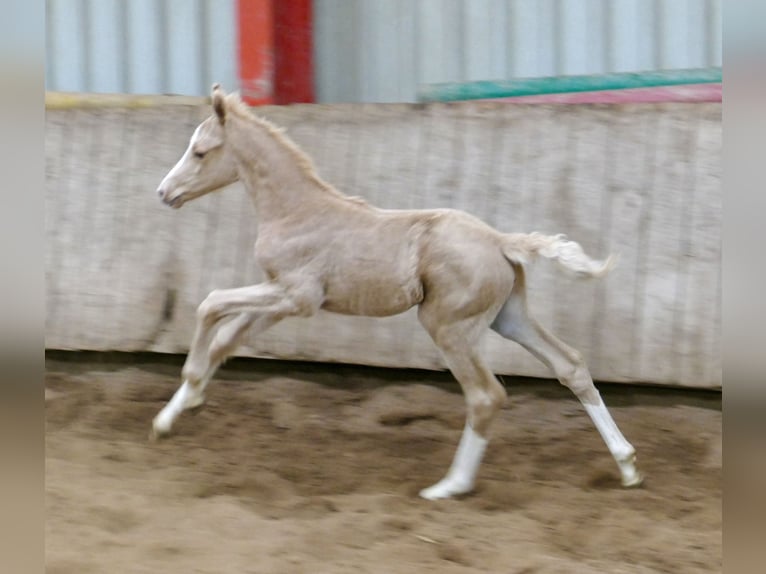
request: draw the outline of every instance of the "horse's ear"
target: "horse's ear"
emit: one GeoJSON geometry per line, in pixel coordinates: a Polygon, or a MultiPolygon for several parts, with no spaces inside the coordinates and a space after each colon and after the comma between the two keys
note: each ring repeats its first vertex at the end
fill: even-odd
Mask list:
{"type": "Polygon", "coordinates": [[[212,88],[212,102],[213,108],[222,126],[225,122],[225,117],[226,113],[225,106],[225,95],[219,83],[215,83],[212,88]]]}

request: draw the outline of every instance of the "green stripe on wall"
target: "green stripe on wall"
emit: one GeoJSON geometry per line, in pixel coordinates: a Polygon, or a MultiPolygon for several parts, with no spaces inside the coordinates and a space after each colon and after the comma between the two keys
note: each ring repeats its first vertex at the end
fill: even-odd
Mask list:
{"type": "Polygon", "coordinates": [[[418,101],[423,102],[439,102],[524,96],[573,92],[612,90],[706,83],[722,83],[722,68],[704,68],[697,69],[674,70],[630,73],[530,78],[506,81],[482,81],[459,83],[441,83],[422,86],[418,92],[418,101]]]}

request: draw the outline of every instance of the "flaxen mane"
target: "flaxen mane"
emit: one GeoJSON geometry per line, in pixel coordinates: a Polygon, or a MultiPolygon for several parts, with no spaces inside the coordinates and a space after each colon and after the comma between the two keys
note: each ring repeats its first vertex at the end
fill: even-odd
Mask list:
{"type": "Polygon", "coordinates": [[[254,121],[265,128],[267,132],[293,156],[296,164],[308,179],[325,191],[337,197],[362,205],[370,206],[363,198],[356,196],[349,196],[340,192],[330,184],[322,179],[317,172],[314,162],[296,143],[287,136],[285,128],[277,126],[267,119],[263,117],[255,115],[242,100],[238,93],[234,92],[225,96],[227,114],[232,113],[240,119],[254,121]]]}

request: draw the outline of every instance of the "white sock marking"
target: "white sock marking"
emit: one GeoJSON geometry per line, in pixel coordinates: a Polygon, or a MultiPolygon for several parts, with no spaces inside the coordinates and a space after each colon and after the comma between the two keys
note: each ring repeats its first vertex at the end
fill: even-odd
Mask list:
{"type": "Polygon", "coordinates": [[[623,436],[607,409],[600,396],[596,405],[584,400],[580,400],[606,444],[617,464],[622,477],[622,484],[627,487],[640,485],[643,479],[635,467],[635,449],[623,436]]]}
{"type": "Polygon", "coordinates": [[[471,491],[474,485],[476,475],[485,451],[488,441],[476,433],[470,425],[466,424],[452,464],[446,476],[438,483],[421,491],[420,496],[426,499],[433,500],[446,498],[471,491]]]}

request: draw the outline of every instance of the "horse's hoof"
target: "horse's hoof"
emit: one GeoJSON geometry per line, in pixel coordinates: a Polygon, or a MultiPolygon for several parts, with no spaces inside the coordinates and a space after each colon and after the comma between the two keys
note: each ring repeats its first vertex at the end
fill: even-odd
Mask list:
{"type": "Polygon", "coordinates": [[[638,488],[643,482],[643,476],[638,471],[635,466],[636,458],[634,454],[622,461],[618,461],[618,465],[620,469],[622,486],[626,488],[638,488]]]}
{"type": "Polygon", "coordinates": [[[625,488],[636,488],[640,487],[643,483],[644,479],[642,475],[638,472],[634,472],[636,473],[632,477],[622,479],[622,486],[625,488]]]}
{"type": "Polygon", "coordinates": [[[159,421],[155,420],[153,422],[151,430],[149,434],[149,440],[152,442],[156,442],[163,438],[168,437],[171,431],[170,426],[164,425],[159,421]]]}
{"type": "Polygon", "coordinates": [[[419,496],[430,501],[446,499],[469,493],[473,490],[473,485],[463,481],[445,479],[436,484],[420,491],[419,496]]]}

